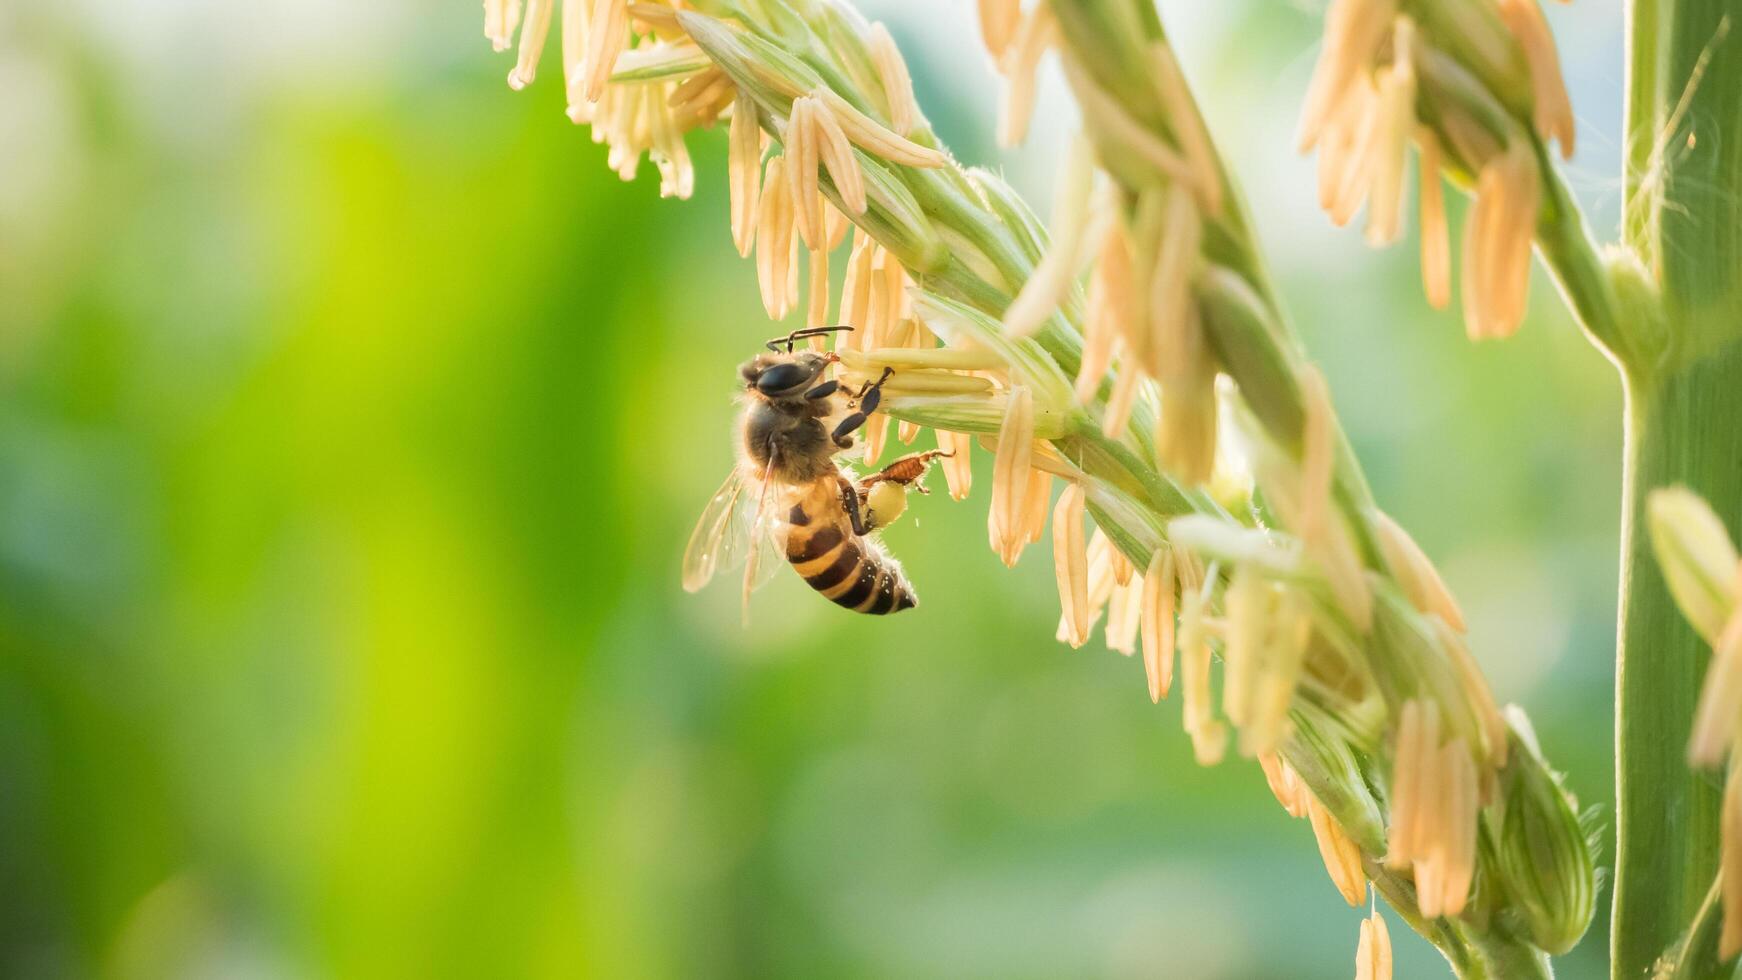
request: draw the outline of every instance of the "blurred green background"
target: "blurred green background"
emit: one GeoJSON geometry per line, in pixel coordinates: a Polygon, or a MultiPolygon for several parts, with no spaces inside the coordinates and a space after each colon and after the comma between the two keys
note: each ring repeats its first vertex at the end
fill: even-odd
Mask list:
{"type": "MultiPolygon", "coordinates": [[[[1360,914],[1336,898],[1304,823],[1285,818],[1252,765],[1193,766],[1175,702],[1149,705],[1138,664],[1093,644],[1076,653],[1051,642],[1057,607],[1044,548],[1007,573],[984,545],[984,488],[965,504],[936,493],[888,535],[925,599],[918,611],[881,623],[845,615],[785,576],[757,597],[755,626],[741,630],[731,588],[681,594],[676,566],[690,524],[729,464],[733,367],[772,331],[727,234],[721,138],[692,138],[702,176],[694,201],[660,202],[650,173],[625,186],[563,115],[553,56],[533,91],[510,94],[471,4],[81,0],[0,7],[0,976],[39,978],[759,977],[1348,977],[1360,914]]],[[[1324,368],[1380,499],[1442,564],[1472,620],[1475,647],[1502,698],[1524,703],[1583,801],[1608,806],[1619,430],[1617,385],[1538,276],[1531,320],[1514,342],[1476,346],[1421,300],[1413,244],[1374,254],[1313,207],[1311,164],[1292,155],[1292,117],[1315,51],[1319,2],[1164,3],[1218,136],[1244,180],[1296,319],[1324,368]]],[[[907,49],[925,106],[964,160],[1000,165],[1040,202],[1073,109],[1051,71],[1029,148],[1000,156],[988,142],[996,98],[965,2],[865,0],[907,49]]],[[[1620,4],[1593,0],[1552,13],[1583,127],[1572,179],[1600,229],[1614,227],[1619,150],[1620,4]]],[[[1445,975],[1434,954],[1391,918],[1403,977],[1445,975]]],[[[1568,978],[1602,975],[1602,924],[1559,967],[1568,978]]]]}

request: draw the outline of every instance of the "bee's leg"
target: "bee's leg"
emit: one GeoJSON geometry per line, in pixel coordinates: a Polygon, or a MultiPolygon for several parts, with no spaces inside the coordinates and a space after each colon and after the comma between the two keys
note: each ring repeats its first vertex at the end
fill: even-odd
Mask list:
{"type": "Polygon", "coordinates": [[[855,534],[862,536],[870,533],[870,528],[863,518],[861,510],[859,490],[851,481],[843,475],[838,477],[841,501],[844,510],[848,516],[855,534]]]}
{"type": "Polygon", "coordinates": [[[881,387],[893,372],[892,368],[886,367],[877,382],[868,382],[850,396],[858,402],[857,410],[843,419],[837,426],[832,435],[833,443],[842,448],[847,448],[851,446],[850,434],[865,424],[870,414],[874,412],[880,403],[881,387]]]}
{"type": "Polygon", "coordinates": [[[856,411],[843,419],[834,430],[831,437],[836,446],[843,449],[850,448],[853,444],[851,434],[864,425],[867,420],[867,413],[856,411]]]}
{"type": "Polygon", "coordinates": [[[953,455],[944,450],[930,450],[904,456],[893,461],[877,473],[868,476],[860,481],[861,490],[867,490],[880,482],[894,482],[905,487],[910,485],[922,493],[929,493],[928,489],[919,481],[928,470],[932,460],[953,455]]]}
{"type": "MultiPolygon", "coordinates": [[[[894,369],[890,367],[885,367],[881,375],[877,381],[873,382],[868,381],[861,385],[860,389],[851,395],[853,399],[862,401],[874,391],[879,391],[883,383],[894,373],[894,369]]],[[[871,406],[865,409],[868,412],[874,409],[878,395],[871,395],[871,406]]]]}
{"type": "Polygon", "coordinates": [[[839,382],[835,380],[829,380],[814,387],[805,392],[805,398],[812,401],[829,397],[839,389],[839,382]]]}

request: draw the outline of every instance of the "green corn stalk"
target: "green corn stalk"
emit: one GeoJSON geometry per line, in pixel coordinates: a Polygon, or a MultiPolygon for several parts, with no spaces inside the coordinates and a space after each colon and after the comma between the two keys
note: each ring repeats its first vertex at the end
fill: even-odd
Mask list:
{"type": "Polygon", "coordinates": [[[1695,978],[1730,976],[1735,964],[1717,962],[1714,894],[1721,792],[1718,782],[1688,768],[1685,749],[1710,648],[1680,616],[1649,544],[1644,508],[1650,491],[1679,483],[1705,497],[1728,527],[1742,526],[1742,144],[1742,2],[1717,0],[1633,0],[1627,10],[1628,58],[1623,246],[1638,263],[1616,279],[1617,294],[1628,298],[1627,345],[1611,347],[1626,394],[1626,442],[1616,718],[1617,752],[1616,876],[1612,932],[1613,977],[1664,975],[1695,978]]]}

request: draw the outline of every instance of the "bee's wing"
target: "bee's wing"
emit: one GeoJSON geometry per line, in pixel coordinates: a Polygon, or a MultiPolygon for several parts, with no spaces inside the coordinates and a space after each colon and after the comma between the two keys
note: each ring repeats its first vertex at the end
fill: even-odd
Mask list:
{"type": "Polygon", "coordinates": [[[784,563],[785,523],[780,517],[777,502],[778,493],[771,478],[773,455],[771,451],[769,466],[759,481],[754,504],[748,510],[750,517],[749,545],[743,581],[742,602],[742,615],[745,626],[749,625],[749,606],[751,594],[772,579],[776,570],[784,563]]]}
{"type": "Polygon", "coordinates": [[[689,540],[683,559],[683,588],[693,593],[705,586],[719,569],[731,569],[742,563],[751,552],[752,536],[755,529],[755,507],[760,497],[760,488],[751,489],[752,482],[741,465],[735,467],[707,504],[689,540]]]}
{"type": "Polygon", "coordinates": [[[696,592],[708,584],[717,573],[746,565],[746,586],[751,591],[769,582],[784,563],[785,526],[775,505],[779,494],[766,479],[755,476],[742,464],[733,469],[707,504],[690,537],[683,557],[682,582],[685,591],[696,592]]]}

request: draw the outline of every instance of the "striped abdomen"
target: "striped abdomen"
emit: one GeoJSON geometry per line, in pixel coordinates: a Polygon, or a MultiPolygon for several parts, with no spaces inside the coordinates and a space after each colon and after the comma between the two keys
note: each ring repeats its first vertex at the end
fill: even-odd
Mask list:
{"type": "Polygon", "coordinates": [[[793,506],[788,517],[787,558],[809,585],[837,604],[857,612],[880,615],[911,608],[917,603],[913,591],[897,564],[871,542],[853,533],[848,517],[832,494],[813,495],[793,506]]]}

